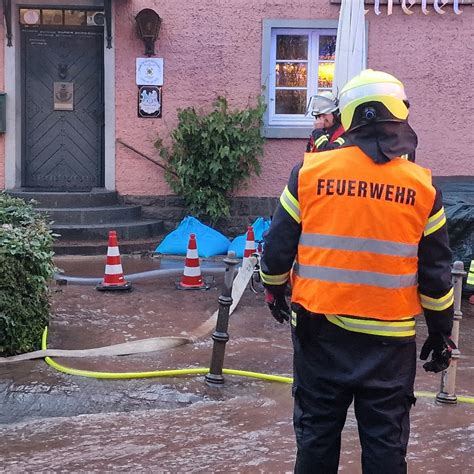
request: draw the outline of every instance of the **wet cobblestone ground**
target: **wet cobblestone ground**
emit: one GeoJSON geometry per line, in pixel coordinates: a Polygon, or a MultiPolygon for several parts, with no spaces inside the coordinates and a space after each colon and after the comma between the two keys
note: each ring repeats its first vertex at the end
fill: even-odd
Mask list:
{"type": "MultiPolygon", "coordinates": [[[[121,380],[102,380],[68,375],[56,371],[40,359],[0,367],[0,472],[101,472],[110,471],[283,473],[292,471],[295,453],[290,385],[226,375],[224,386],[212,387],[205,384],[202,376],[121,380]]],[[[209,291],[180,292],[174,289],[174,278],[135,283],[132,293],[99,293],[91,287],[53,286],[53,314],[50,325],[49,347],[74,349],[95,347],[155,336],[178,336],[192,332],[216,310],[223,278],[217,275],[209,291]]],[[[459,403],[455,406],[437,405],[432,398],[420,397],[412,411],[412,429],[408,453],[409,473],[474,473],[474,404],[459,403]]],[[[291,343],[288,327],[281,326],[271,318],[261,296],[247,290],[231,319],[224,367],[291,376],[291,343]]],[[[80,369],[117,372],[154,370],[209,366],[213,341],[208,336],[195,343],[164,351],[132,356],[89,359],[60,359],[62,364],[80,369]]],[[[462,355],[458,364],[457,395],[474,396],[474,307],[464,303],[460,347],[462,355]]],[[[360,473],[360,452],[354,415],[351,408],[344,431],[340,472],[360,473]]],[[[71,275],[102,276],[104,259],[63,259],[56,263],[71,275]]],[[[416,390],[437,393],[441,377],[425,374],[419,361],[416,390]]],[[[123,258],[126,273],[156,268],[159,262],[123,258]]],[[[421,317],[417,329],[420,343],[426,336],[426,328],[421,317]]]]}

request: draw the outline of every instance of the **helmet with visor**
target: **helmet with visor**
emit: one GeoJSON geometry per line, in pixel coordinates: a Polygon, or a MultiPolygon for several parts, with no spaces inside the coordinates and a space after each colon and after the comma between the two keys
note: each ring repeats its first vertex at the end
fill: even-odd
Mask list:
{"type": "Polygon", "coordinates": [[[329,91],[322,91],[316,95],[311,97],[308,107],[308,112],[310,112],[313,117],[317,117],[320,115],[334,113],[338,114],[338,101],[334,95],[329,91]]]}

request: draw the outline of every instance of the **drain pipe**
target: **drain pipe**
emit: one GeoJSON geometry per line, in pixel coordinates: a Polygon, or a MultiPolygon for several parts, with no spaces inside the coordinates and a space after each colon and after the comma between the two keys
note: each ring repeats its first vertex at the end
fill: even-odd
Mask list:
{"type": "Polygon", "coordinates": [[[226,264],[222,294],[218,297],[219,306],[219,310],[217,318],[216,329],[212,336],[214,343],[209,372],[205,377],[207,384],[224,384],[223,371],[223,366],[225,351],[225,346],[229,338],[228,327],[230,308],[233,302],[232,295],[232,289],[236,265],[240,262],[235,257],[235,252],[230,251],[227,257],[223,260],[226,264]]]}
{"type": "Polygon", "coordinates": [[[443,404],[457,404],[457,397],[455,392],[457,365],[458,359],[460,358],[459,341],[459,336],[460,322],[462,318],[461,304],[461,300],[463,277],[467,274],[464,270],[464,264],[460,260],[453,263],[452,276],[454,291],[454,317],[452,333],[452,339],[458,348],[452,351],[452,358],[449,368],[442,373],[441,380],[441,386],[440,391],[436,397],[436,401],[443,404]]]}
{"type": "MultiPolygon", "coordinates": [[[[184,269],[180,268],[174,269],[160,269],[126,275],[125,276],[127,281],[133,282],[156,278],[176,276],[182,275],[184,269]]],[[[73,285],[89,285],[94,286],[103,281],[103,277],[79,277],[66,275],[58,273],[55,273],[53,279],[60,285],[72,284],[73,285]]],[[[214,274],[219,273],[224,273],[225,268],[221,267],[210,267],[208,268],[201,268],[201,274],[210,273],[214,274]]]]}

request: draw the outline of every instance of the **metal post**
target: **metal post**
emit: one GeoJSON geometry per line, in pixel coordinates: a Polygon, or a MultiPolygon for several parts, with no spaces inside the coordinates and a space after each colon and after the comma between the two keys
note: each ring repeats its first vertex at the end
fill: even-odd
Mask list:
{"type": "Polygon", "coordinates": [[[452,359],[449,368],[442,373],[440,391],[435,398],[437,402],[445,404],[457,404],[457,397],[455,393],[457,362],[460,357],[459,344],[459,328],[462,317],[461,304],[461,300],[463,277],[467,274],[464,270],[464,264],[460,260],[453,263],[452,275],[454,291],[454,319],[452,333],[452,339],[458,348],[452,351],[452,359]]]}
{"type": "Polygon", "coordinates": [[[230,251],[224,261],[226,264],[226,269],[224,277],[224,283],[221,294],[218,299],[219,305],[219,309],[217,318],[216,329],[212,336],[214,342],[210,368],[210,372],[205,377],[206,382],[212,384],[224,384],[224,379],[222,373],[225,351],[225,345],[229,339],[228,328],[230,309],[232,302],[232,289],[235,272],[235,266],[240,262],[235,257],[235,252],[230,251]]]}

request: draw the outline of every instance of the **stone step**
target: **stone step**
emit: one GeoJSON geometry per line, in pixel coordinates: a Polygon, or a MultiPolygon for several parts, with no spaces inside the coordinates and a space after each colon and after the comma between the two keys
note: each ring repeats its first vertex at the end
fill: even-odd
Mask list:
{"type": "MultiPolygon", "coordinates": [[[[107,254],[108,246],[108,239],[80,241],[57,239],[53,245],[53,249],[56,255],[90,256],[97,255],[103,255],[104,259],[107,254]]],[[[119,250],[121,255],[138,254],[153,254],[157,246],[163,238],[163,234],[152,238],[128,240],[118,238],[119,250]]]]}
{"type": "Polygon", "coordinates": [[[149,238],[156,236],[164,232],[164,226],[162,221],[152,220],[146,220],[141,220],[116,222],[107,224],[101,224],[75,225],[71,224],[67,225],[57,225],[53,223],[51,227],[54,233],[60,234],[60,240],[75,240],[82,241],[86,240],[107,239],[110,230],[115,230],[119,239],[129,240],[149,238]]]}
{"type": "Polygon", "coordinates": [[[49,220],[53,221],[55,226],[63,225],[102,224],[111,224],[117,222],[130,221],[141,218],[141,206],[126,206],[116,205],[114,206],[87,207],[67,208],[69,207],[52,208],[37,208],[37,210],[47,215],[49,220]]]}
{"type": "Polygon", "coordinates": [[[33,198],[36,202],[35,207],[39,212],[46,214],[53,232],[60,235],[55,239],[53,250],[59,255],[90,255],[107,254],[108,236],[110,230],[115,230],[121,246],[123,245],[126,252],[150,252],[154,250],[158,242],[163,238],[164,228],[164,222],[155,218],[142,218],[142,210],[140,205],[126,205],[120,204],[118,193],[99,189],[88,192],[37,192],[30,189],[17,189],[8,191],[10,195],[29,201],[33,198]]]}
{"type": "Polygon", "coordinates": [[[118,203],[118,192],[99,189],[88,192],[37,192],[17,190],[7,190],[8,194],[12,196],[21,198],[27,201],[33,199],[37,202],[36,207],[45,208],[79,208],[103,206],[110,206],[118,203]]]}

